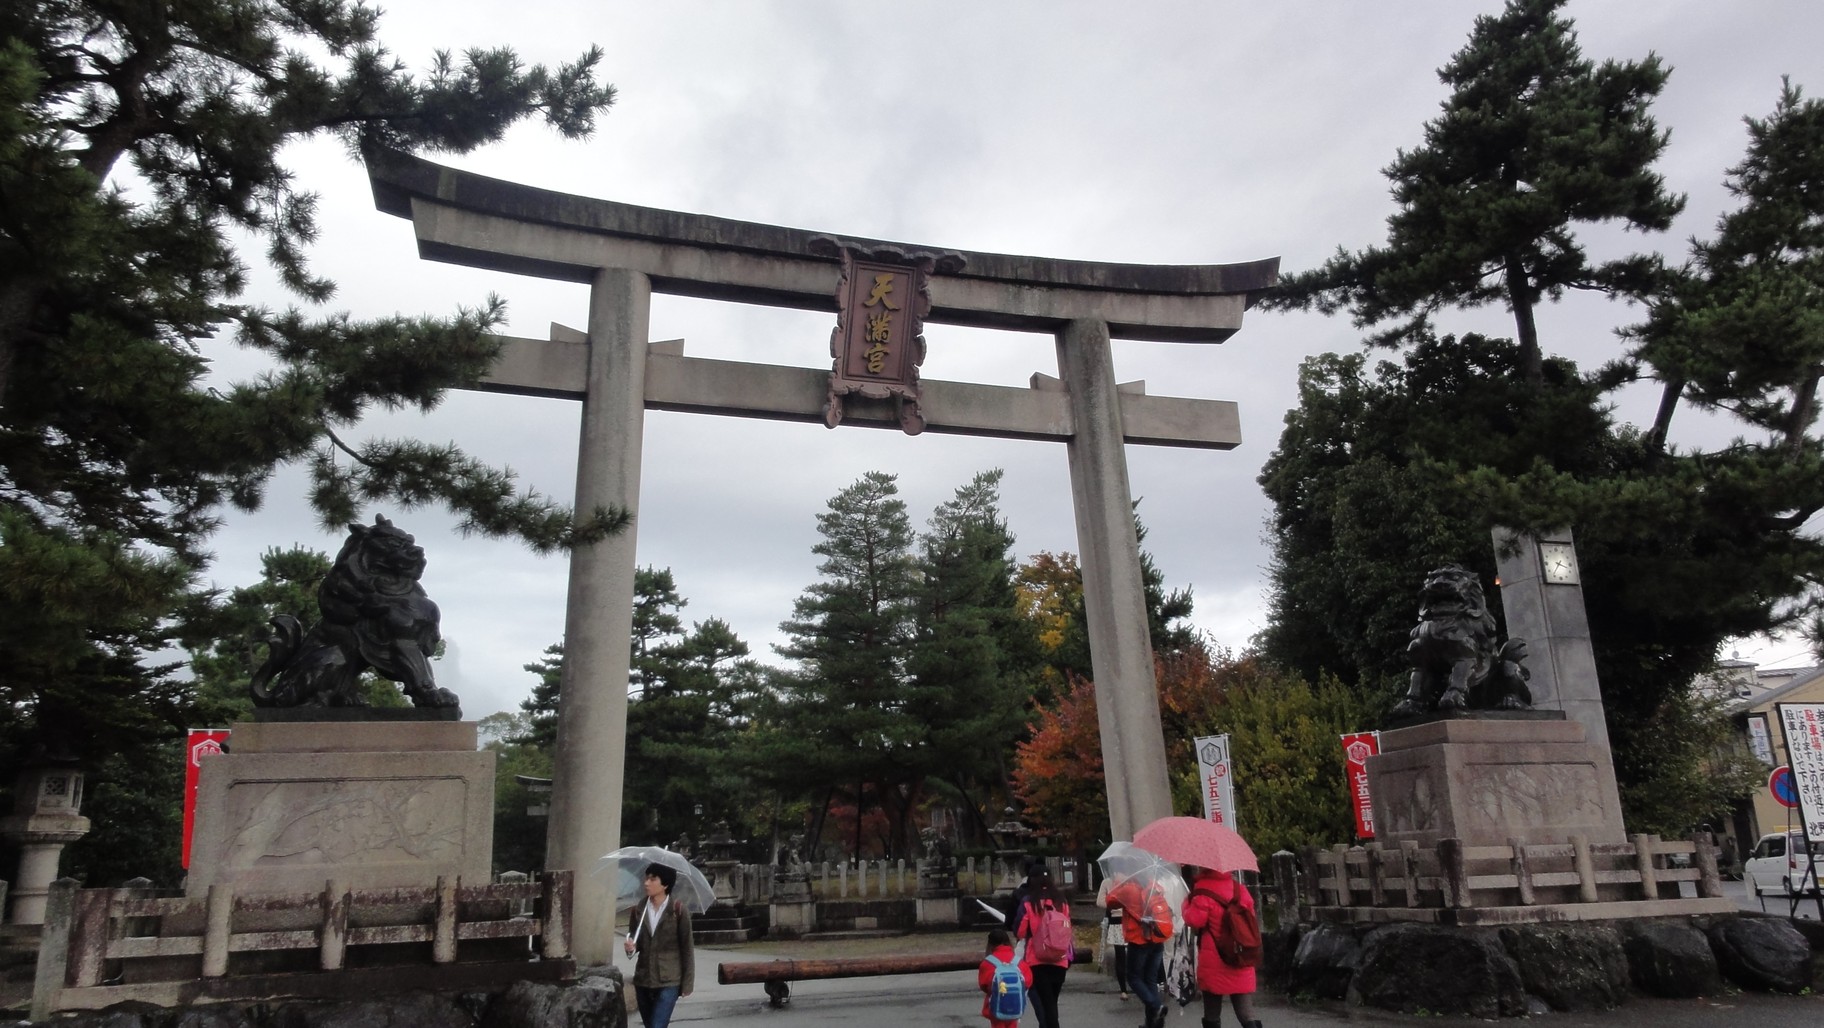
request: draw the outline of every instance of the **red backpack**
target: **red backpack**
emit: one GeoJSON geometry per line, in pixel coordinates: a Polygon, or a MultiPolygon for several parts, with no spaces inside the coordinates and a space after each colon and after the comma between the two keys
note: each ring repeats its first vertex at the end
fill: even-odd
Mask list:
{"type": "MultiPolygon", "coordinates": [[[[1254,910],[1240,901],[1239,896],[1226,903],[1216,897],[1214,891],[1199,886],[1198,891],[1211,897],[1221,909],[1221,915],[1211,927],[1213,931],[1213,946],[1218,956],[1224,963],[1237,968],[1258,967],[1262,958],[1262,940],[1259,924],[1254,910]]],[[[1237,894],[1243,886],[1236,882],[1237,894]]]]}

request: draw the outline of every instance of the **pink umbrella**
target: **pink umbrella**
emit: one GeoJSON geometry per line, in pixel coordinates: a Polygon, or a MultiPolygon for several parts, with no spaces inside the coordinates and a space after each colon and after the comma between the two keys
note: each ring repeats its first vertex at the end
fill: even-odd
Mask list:
{"type": "Polygon", "coordinates": [[[1134,834],[1133,845],[1173,862],[1224,871],[1259,870],[1257,858],[1243,838],[1231,828],[1196,817],[1174,816],[1159,819],[1145,826],[1134,834]]]}

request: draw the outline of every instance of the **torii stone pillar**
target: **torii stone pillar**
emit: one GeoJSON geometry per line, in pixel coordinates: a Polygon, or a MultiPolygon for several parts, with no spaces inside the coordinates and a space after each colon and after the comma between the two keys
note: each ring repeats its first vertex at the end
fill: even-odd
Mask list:
{"type": "MultiPolygon", "coordinates": [[[[656,409],[824,423],[828,370],[687,358],[680,343],[647,343],[650,295],[658,292],[835,312],[839,267],[829,238],[798,230],[635,207],[493,180],[394,153],[368,158],[377,207],[412,220],[422,257],[591,284],[587,333],[554,326],[550,340],[509,339],[482,389],[583,400],[576,507],[581,515],[602,504],[638,510],[644,409],[656,409]]],[[[925,431],[1055,441],[1067,443],[1113,834],[1117,839],[1172,811],[1124,449],[1128,443],[1226,450],[1240,443],[1238,410],[1233,402],[1145,395],[1144,384],[1115,384],[1110,338],[1218,343],[1237,331],[1250,298],[1276,281],[1277,259],[1236,265],[1140,266],[950,252],[931,278],[929,322],[1045,332],[1056,337],[1060,378],[1034,374],[1030,389],[925,380],[918,386],[925,431]]],[[[580,964],[606,963],[613,958],[612,898],[589,868],[620,839],[636,523],[621,535],[574,551],[572,558],[547,865],[578,871],[572,950],[580,964]]],[[[900,428],[895,403],[851,394],[845,402],[842,424],[900,428]]],[[[897,244],[849,241],[913,254],[934,251],[897,244]]]]}
{"type": "MultiPolygon", "coordinates": [[[[619,846],[626,746],[628,653],[634,595],[638,518],[621,533],[572,551],[566,611],[559,719],[548,826],[547,865],[587,872],[597,858],[619,846]]],[[[646,275],[622,269],[603,269],[591,284],[588,351],[575,504],[579,517],[601,506],[638,510],[644,411],[644,389],[651,288],[646,275]]],[[[612,940],[614,909],[602,900],[600,884],[578,875],[572,921],[574,940],[612,940]]],[[[577,955],[591,963],[608,963],[597,947],[577,955]]]]}
{"type": "Polygon", "coordinates": [[[1134,521],[1108,327],[1102,321],[1072,321],[1058,337],[1059,368],[1069,396],[1076,433],[1067,444],[1093,671],[1099,704],[1109,707],[1109,716],[1100,716],[1099,730],[1105,768],[1120,769],[1105,776],[1111,823],[1116,838],[1129,839],[1138,828],[1171,813],[1169,787],[1162,794],[1156,783],[1168,781],[1136,530],[1134,521]],[[1115,689],[1103,690],[1103,682],[1117,683],[1115,689]]]}

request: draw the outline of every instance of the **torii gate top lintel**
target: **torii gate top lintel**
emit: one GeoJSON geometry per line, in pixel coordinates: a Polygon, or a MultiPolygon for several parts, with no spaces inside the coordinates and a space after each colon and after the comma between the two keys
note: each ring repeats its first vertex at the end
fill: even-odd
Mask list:
{"type": "MultiPolygon", "coordinates": [[[[410,155],[389,152],[368,154],[367,165],[377,209],[414,220],[421,256],[439,261],[587,283],[601,267],[622,267],[646,273],[656,292],[824,311],[834,310],[833,272],[840,259],[828,247],[831,234],[632,205],[553,191],[455,169],[410,155]]],[[[941,266],[931,278],[931,322],[1054,333],[1070,321],[1092,316],[1107,323],[1110,337],[1169,342],[1221,342],[1240,328],[1242,312],[1277,280],[1278,258],[1218,265],[1149,265],[1106,263],[962,251],[839,236],[845,245],[957,256],[962,268],[941,266]]]]}

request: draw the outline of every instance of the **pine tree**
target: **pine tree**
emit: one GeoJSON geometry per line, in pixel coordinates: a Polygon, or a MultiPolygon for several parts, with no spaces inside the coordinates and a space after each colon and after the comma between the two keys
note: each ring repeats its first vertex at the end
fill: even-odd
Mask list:
{"type": "MultiPolygon", "coordinates": [[[[762,669],[749,656],[748,647],[721,618],[711,618],[683,633],[678,611],[689,603],[678,593],[672,571],[647,567],[636,570],[633,624],[630,643],[627,774],[624,783],[624,819],[630,841],[667,844],[711,819],[727,819],[740,831],[755,827],[762,804],[735,760],[736,736],[748,719],[761,687],[762,669]],[[699,803],[706,807],[702,819],[693,813],[699,803]]],[[[524,667],[540,679],[521,706],[525,728],[509,742],[548,756],[555,746],[563,661],[563,646],[554,643],[540,662],[524,667]]]]}
{"type": "Polygon", "coordinates": [[[1533,317],[1536,306],[1573,288],[1638,298],[1657,283],[1658,260],[1643,255],[1592,263],[1572,232],[1578,226],[1618,220],[1630,229],[1664,231],[1684,206],[1652,168],[1668,141],[1647,112],[1669,74],[1654,55],[1637,62],[1607,61],[1597,66],[1583,56],[1570,20],[1558,13],[1567,0],[1510,0],[1499,15],[1477,17],[1469,42],[1437,74],[1452,91],[1438,118],[1426,124],[1424,145],[1401,153],[1386,170],[1399,210],[1388,219],[1388,243],[1352,254],[1342,250],[1321,269],[1285,277],[1277,306],[1316,306],[1327,312],[1348,308],[1360,328],[1396,322],[1370,341],[1391,345],[1414,339],[1438,308],[1503,303],[1514,317],[1522,380],[1537,386],[1543,379],[1543,353],[1533,317]]]}
{"type": "Polygon", "coordinates": [[[679,612],[688,603],[678,594],[671,569],[658,570],[649,566],[635,569],[634,606],[632,617],[629,684],[632,695],[638,698],[648,697],[661,676],[661,669],[672,659],[673,637],[681,635],[683,626],[679,612]]]}
{"type": "MultiPolygon", "coordinates": [[[[998,506],[1002,471],[980,472],[935,511],[921,540],[921,578],[905,713],[924,729],[919,765],[924,779],[948,783],[978,819],[978,838],[986,839],[987,812],[1004,805],[990,798],[1012,794],[1008,776],[1012,746],[1025,735],[1032,697],[1041,663],[1036,626],[1021,614],[1011,554],[1014,539],[998,506]]],[[[910,831],[910,811],[922,794],[922,782],[911,783],[895,796],[898,809],[889,813],[903,831],[910,831]]]]}
{"type": "Polygon", "coordinates": [[[1692,260],[1678,286],[1654,305],[1650,319],[1631,334],[1641,342],[1634,353],[1664,383],[1664,401],[1649,435],[1655,447],[1663,447],[1678,401],[1730,413],[1771,440],[1775,457],[1807,462],[1808,433],[1818,421],[1818,380],[1824,369],[1824,179],[1824,102],[1806,98],[1787,80],[1771,117],[1747,120],[1751,142],[1743,162],[1728,171],[1727,188],[1743,205],[1719,219],[1715,240],[1692,242],[1692,260]]]}
{"type": "Polygon", "coordinates": [[[0,553],[0,663],[8,668],[6,738],[109,753],[115,720],[168,736],[191,720],[186,697],[140,657],[168,645],[223,508],[255,509],[276,466],[302,462],[314,476],[309,499],[328,526],[350,522],[368,501],[441,502],[462,513],[466,530],[517,535],[546,550],[614,530],[624,515],[594,510],[578,524],[568,512],[452,448],[406,440],[345,447],[337,434],[375,406],[433,408],[446,389],[477,380],[498,348],[487,334],[503,314],[492,298],[451,318],[355,321],[343,314],[263,309],[240,299],[249,276],[237,239],[258,239],[267,264],[308,309],[330,300],[334,284],[308,267],[316,200],[282,163],[289,141],[332,135],[351,147],[464,152],[500,139],[509,126],[534,115],[568,137],[586,136],[614,93],[593,80],[599,49],[562,68],[523,67],[509,49],[436,55],[427,74],[413,75],[376,42],[377,10],[351,2],[229,4],[219,0],[134,4],[26,0],[0,7],[0,553]],[[199,342],[225,334],[275,361],[272,374],[240,384],[207,383],[199,342]],[[62,692],[87,697],[72,709],[62,692]]]}
{"type": "Polygon", "coordinates": [[[520,705],[528,724],[525,732],[513,741],[551,751],[555,749],[558,725],[558,714],[564,652],[562,643],[555,643],[546,647],[540,660],[523,666],[524,670],[539,678],[529,695],[520,705]]]}
{"type": "MultiPolygon", "coordinates": [[[[776,677],[777,703],[771,705],[762,729],[748,741],[748,765],[781,790],[797,795],[853,784],[858,806],[866,784],[887,787],[908,780],[919,728],[902,713],[916,599],[917,579],[910,522],[893,476],[871,471],[828,501],[828,510],[818,516],[820,576],[794,603],[793,617],[779,626],[790,638],[776,650],[797,667],[776,677]]],[[[808,841],[813,851],[819,844],[821,807],[808,841]]]]}

